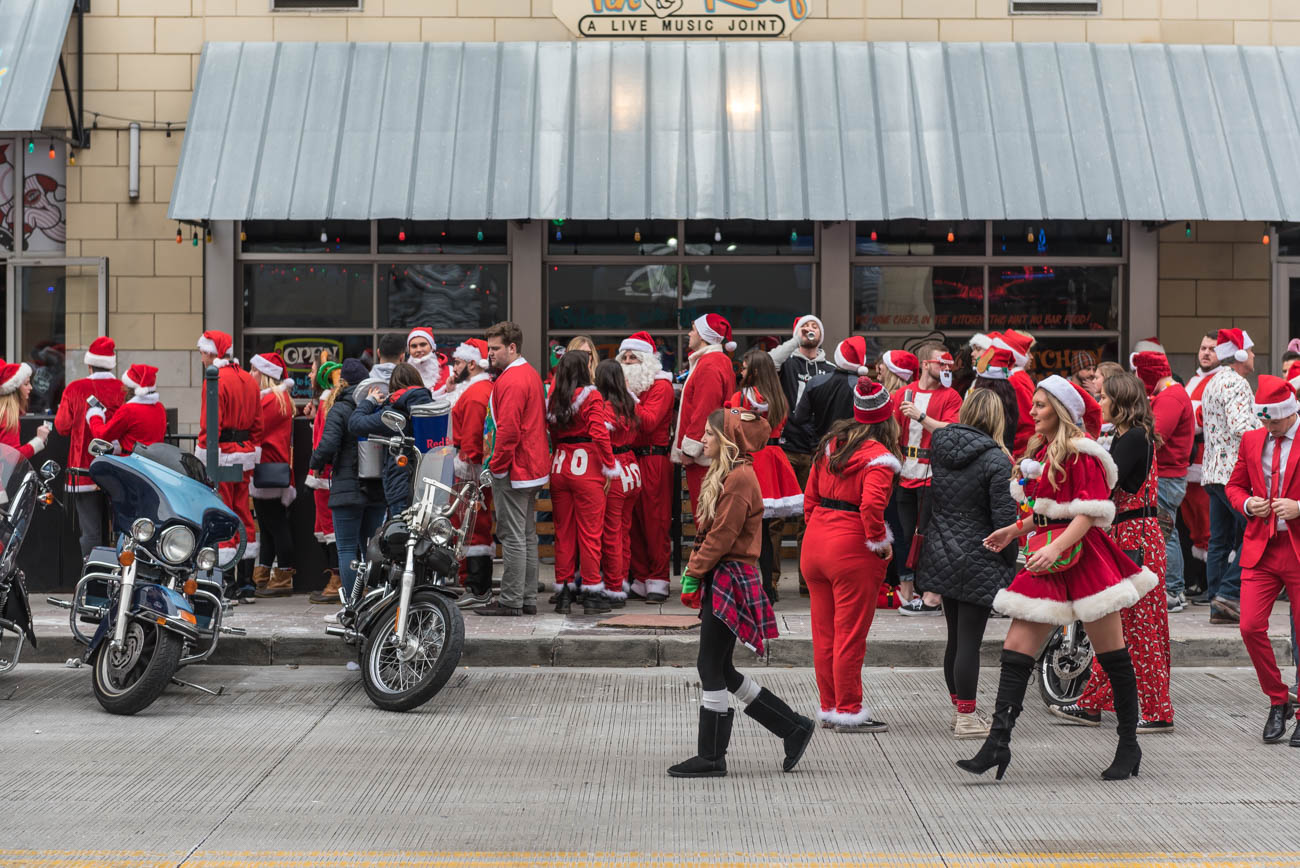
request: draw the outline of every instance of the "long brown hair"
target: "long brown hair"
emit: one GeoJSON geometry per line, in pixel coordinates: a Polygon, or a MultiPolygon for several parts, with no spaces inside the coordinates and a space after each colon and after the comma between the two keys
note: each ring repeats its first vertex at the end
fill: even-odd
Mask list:
{"type": "Polygon", "coordinates": [[[597,364],[594,384],[614,413],[630,427],[636,427],[637,421],[635,409],[636,403],[628,389],[622,366],[617,360],[607,359],[597,364]]]}
{"type": "Polygon", "coordinates": [[[1148,441],[1156,449],[1162,448],[1163,442],[1155,428],[1154,415],[1143,383],[1135,374],[1124,372],[1105,378],[1102,387],[1109,401],[1111,419],[1118,435],[1134,428],[1140,428],[1145,431],[1148,441]]]}
{"type": "Polygon", "coordinates": [[[831,427],[819,445],[819,453],[828,456],[828,470],[835,475],[839,475],[859,448],[869,440],[874,440],[884,446],[890,454],[901,461],[902,456],[899,446],[899,428],[896,420],[892,415],[882,422],[867,424],[859,423],[853,418],[838,420],[831,427]]]}
{"type": "Polygon", "coordinates": [[[773,428],[786,420],[789,410],[784,391],[781,385],[775,365],[770,355],[760,347],[753,347],[746,352],[742,360],[746,370],[740,384],[741,389],[756,388],[768,405],[767,417],[773,428]]]}
{"type": "Polygon", "coordinates": [[[566,353],[560,360],[554,371],[554,384],[550,394],[548,409],[548,415],[553,424],[562,429],[571,425],[576,414],[572,405],[575,395],[581,389],[592,384],[589,364],[590,354],[582,350],[573,350],[566,353]]]}
{"type": "Polygon", "coordinates": [[[725,436],[723,422],[726,411],[718,408],[710,414],[706,424],[711,433],[719,440],[720,446],[719,454],[709,466],[700,488],[695,517],[697,524],[711,519],[723,489],[726,477],[740,460],[740,446],[725,436]]]}

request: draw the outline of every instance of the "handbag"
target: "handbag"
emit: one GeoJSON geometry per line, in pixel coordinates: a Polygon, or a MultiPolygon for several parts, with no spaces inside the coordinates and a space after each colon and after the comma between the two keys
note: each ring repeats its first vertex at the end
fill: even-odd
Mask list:
{"type": "MultiPolygon", "coordinates": [[[[1026,569],[1039,575],[1057,573],[1068,569],[1076,565],[1080,560],[1082,548],[1082,539],[1065,554],[1048,566],[1046,570],[1037,571],[1026,569]]],[[[1035,553],[1051,544],[1055,530],[1036,531],[1028,537],[1024,549],[1024,553],[1026,561],[1035,553]]]]}
{"type": "Polygon", "coordinates": [[[293,487],[292,469],[288,463],[280,462],[270,462],[256,465],[253,472],[253,485],[260,489],[279,489],[293,487]]]}

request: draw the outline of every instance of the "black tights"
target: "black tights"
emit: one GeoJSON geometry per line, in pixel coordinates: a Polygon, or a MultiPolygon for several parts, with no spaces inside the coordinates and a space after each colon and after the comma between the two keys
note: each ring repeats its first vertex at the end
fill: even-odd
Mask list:
{"type": "Polygon", "coordinates": [[[741,687],[744,677],[735,667],[732,659],[736,641],[735,633],[712,613],[711,584],[705,591],[701,603],[701,625],[697,667],[702,690],[707,691],[727,690],[734,693],[741,687]]]}
{"type": "Polygon", "coordinates": [[[338,571],[339,567],[338,551],[337,544],[333,542],[323,543],[325,551],[327,569],[338,571]]]}
{"type": "Polygon", "coordinates": [[[279,498],[254,498],[254,510],[258,523],[259,542],[258,565],[271,567],[278,560],[279,569],[296,569],[296,560],[292,533],[288,516],[288,508],[283,505],[279,498]]]}
{"type": "Polygon", "coordinates": [[[759,569],[764,590],[770,600],[772,593],[773,587],[772,581],[775,552],[770,533],[771,526],[775,519],[762,519],[761,546],[759,561],[759,569]]]}
{"type": "Polygon", "coordinates": [[[991,609],[987,607],[958,600],[945,596],[943,600],[943,610],[947,625],[947,640],[944,659],[944,676],[950,694],[955,694],[959,700],[975,700],[980,666],[980,648],[991,609]]]}

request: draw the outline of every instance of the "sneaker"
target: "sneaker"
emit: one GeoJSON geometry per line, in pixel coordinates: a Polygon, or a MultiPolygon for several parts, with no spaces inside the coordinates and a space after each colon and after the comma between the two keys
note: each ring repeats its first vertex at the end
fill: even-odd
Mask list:
{"type": "Polygon", "coordinates": [[[1154,721],[1140,720],[1137,726],[1136,731],[1138,735],[1171,732],[1175,729],[1173,721],[1154,721]]]}
{"type": "Polygon", "coordinates": [[[536,615],[538,610],[536,605],[532,605],[524,604],[521,609],[522,615],[536,615]]]}
{"type": "Polygon", "coordinates": [[[458,599],[456,603],[457,607],[461,609],[469,609],[488,604],[492,601],[492,593],[490,590],[480,595],[476,595],[472,593],[467,593],[458,599]]]}
{"type": "Polygon", "coordinates": [[[991,727],[990,721],[977,711],[966,714],[958,713],[953,733],[955,739],[983,739],[987,737],[991,727]]]}
{"type": "Polygon", "coordinates": [[[840,733],[879,733],[888,731],[888,724],[882,721],[875,720],[870,717],[860,723],[852,724],[836,723],[833,730],[840,733]]]}
{"type": "Polygon", "coordinates": [[[517,617],[523,615],[522,608],[502,606],[498,600],[484,606],[470,610],[475,614],[482,616],[508,616],[517,617]]]}
{"type": "Polygon", "coordinates": [[[361,667],[357,661],[353,660],[349,660],[346,664],[346,669],[349,671],[359,671],[361,667]]]}
{"type": "Polygon", "coordinates": [[[1167,610],[1170,614],[1184,611],[1188,605],[1185,597],[1182,593],[1176,594],[1167,594],[1167,610]]]}
{"type": "Polygon", "coordinates": [[[906,603],[902,604],[899,608],[899,613],[905,616],[928,615],[937,615],[941,614],[942,610],[941,606],[929,606],[925,604],[920,596],[919,596],[906,603]]]}
{"type": "Polygon", "coordinates": [[[1088,711],[1077,704],[1071,704],[1066,706],[1048,705],[1048,711],[1053,715],[1072,725],[1091,727],[1099,727],[1101,720],[1101,713],[1088,711]]]}

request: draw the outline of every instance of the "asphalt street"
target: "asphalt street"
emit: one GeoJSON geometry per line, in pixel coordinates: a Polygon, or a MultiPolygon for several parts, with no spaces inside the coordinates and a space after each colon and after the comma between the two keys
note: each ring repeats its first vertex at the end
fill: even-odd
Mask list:
{"type": "MultiPolygon", "coordinates": [[[[225,691],[215,698],[174,686],[148,711],[132,718],[110,717],[93,700],[87,670],[27,664],[0,679],[0,866],[177,866],[217,868],[386,865],[545,868],[565,866],[986,865],[1300,865],[1300,750],[1258,740],[1266,708],[1250,669],[1177,669],[1173,675],[1177,731],[1143,738],[1142,776],[1122,783],[1098,780],[1114,749],[1113,717],[1096,730],[1059,726],[1032,692],[1013,742],[1014,759],[1003,782],[967,776],[952,761],[973,754],[979,742],[953,742],[947,730],[950,709],[938,670],[872,668],[863,674],[871,707],[892,729],[875,737],[819,731],[796,772],[781,774],[779,743],[749,719],[738,715],[726,779],[670,780],[664,768],[694,752],[698,690],[692,669],[462,668],[440,695],[418,712],[391,715],[371,707],[355,674],[340,666],[192,668],[184,676],[225,691]]],[[[811,670],[762,668],[753,675],[807,712],[816,706],[811,670]]]]}

